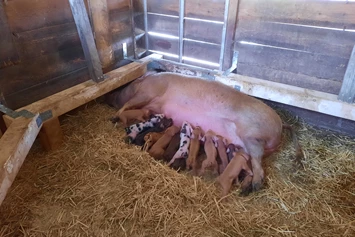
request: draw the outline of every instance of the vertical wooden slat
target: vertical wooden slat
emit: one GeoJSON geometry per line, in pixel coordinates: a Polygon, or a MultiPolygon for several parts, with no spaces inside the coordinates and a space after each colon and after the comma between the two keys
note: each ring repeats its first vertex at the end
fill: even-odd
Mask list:
{"type": "Polygon", "coordinates": [[[90,4],[90,8],[92,17],[93,27],[95,34],[95,39],[101,62],[104,69],[108,67],[114,63],[114,58],[112,46],[112,38],[110,29],[108,9],[107,4],[107,0],[89,0],[90,4]]]}
{"type": "Polygon", "coordinates": [[[355,46],[354,46],[348,63],[346,71],[344,77],[341,89],[339,94],[338,99],[343,101],[346,102],[351,103],[355,102],[355,46]]]}
{"type": "Polygon", "coordinates": [[[90,75],[92,79],[97,82],[103,80],[103,74],[101,64],[98,53],[95,43],[89,20],[87,12],[83,0],[69,0],[71,9],[73,14],[76,25],[79,35],[83,49],[84,53],[88,66],[90,75]]]}

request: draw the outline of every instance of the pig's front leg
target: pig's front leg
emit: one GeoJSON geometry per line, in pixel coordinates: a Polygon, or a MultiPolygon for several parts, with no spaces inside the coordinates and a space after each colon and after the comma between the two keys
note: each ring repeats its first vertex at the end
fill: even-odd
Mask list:
{"type": "Polygon", "coordinates": [[[186,161],[186,168],[192,168],[195,172],[196,166],[196,161],[197,157],[200,147],[200,137],[202,132],[200,127],[197,127],[193,130],[190,145],[188,157],[186,161]]]}

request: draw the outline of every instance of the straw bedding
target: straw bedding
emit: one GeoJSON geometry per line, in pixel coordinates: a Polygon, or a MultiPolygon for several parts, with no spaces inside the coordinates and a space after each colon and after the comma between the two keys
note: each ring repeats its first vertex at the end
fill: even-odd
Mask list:
{"type": "Polygon", "coordinates": [[[266,173],[266,182],[263,190],[241,198],[237,186],[225,202],[220,201],[218,190],[212,181],[195,177],[183,172],[179,173],[154,160],[136,146],[124,144],[124,129],[119,123],[116,128],[108,120],[115,110],[103,104],[95,103],[84,109],[63,117],[62,126],[65,136],[65,144],[57,151],[43,152],[37,142],[33,147],[0,209],[0,236],[207,236],[355,236],[355,139],[350,138],[315,129],[282,111],[278,111],[282,118],[295,127],[305,154],[304,170],[297,167],[293,158],[294,151],[289,134],[284,130],[282,150],[263,161],[263,166],[266,173]]]}

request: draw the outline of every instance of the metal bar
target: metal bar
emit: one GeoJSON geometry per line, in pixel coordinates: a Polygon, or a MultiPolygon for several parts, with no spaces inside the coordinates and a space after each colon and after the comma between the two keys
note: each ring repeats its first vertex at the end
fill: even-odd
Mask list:
{"type": "Polygon", "coordinates": [[[179,0],[179,60],[180,64],[182,62],[183,54],[183,45],[184,38],[183,40],[184,32],[184,24],[185,0],[179,0]]]}
{"type": "Polygon", "coordinates": [[[339,94],[338,97],[339,100],[349,103],[354,103],[355,101],[355,45],[354,45],[347,67],[343,80],[341,89],[339,94]]]}
{"type": "Polygon", "coordinates": [[[130,8],[131,18],[132,34],[132,39],[133,51],[133,55],[134,59],[137,59],[137,54],[136,49],[137,49],[136,45],[136,41],[135,26],[134,15],[134,11],[133,0],[130,0],[130,8]]]}
{"type": "Polygon", "coordinates": [[[92,30],[89,20],[85,5],[83,0],[69,0],[70,5],[80,39],[89,71],[90,77],[96,82],[102,81],[104,78],[101,63],[98,52],[96,47],[92,30]]]}
{"type": "Polygon", "coordinates": [[[223,63],[225,51],[226,37],[227,28],[229,7],[230,0],[225,0],[225,5],[224,18],[224,22],[222,34],[221,50],[220,52],[219,69],[222,70],[223,68],[223,63]]]}
{"type": "Polygon", "coordinates": [[[148,30],[148,15],[147,0],[143,0],[143,4],[144,18],[144,22],[145,38],[145,43],[146,51],[147,53],[149,49],[149,45],[148,30]]]}

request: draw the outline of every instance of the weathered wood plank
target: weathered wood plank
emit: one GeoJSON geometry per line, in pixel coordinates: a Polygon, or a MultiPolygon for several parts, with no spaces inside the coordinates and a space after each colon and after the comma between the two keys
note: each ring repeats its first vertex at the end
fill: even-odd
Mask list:
{"type": "Polygon", "coordinates": [[[27,59],[18,65],[6,68],[0,69],[0,87],[5,96],[44,82],[51,79],[70,73],[81,68],[87,67],[83,54],[81,46],[73,48],[68,48],[57,53],[45,55],[35,59],[27,59]]]}
{"type": "Polygon", "coordinates": [[[343,101],[350,103],[351,103],[355,102],[355,47],[354,45],[347,67],[344,77],[341,89],[338,98],[343,101]]]}
{"type": "Polygon", "coordinates": [[[281,83],[308,89],[315,90],[332,94],[338,94],[340,90],[341,86],[341,81],[336,81],[325,79],[318,78],[302,74],[273,69],[267,66],[251,65],[250,64],[238,63],[238,74],[257,78],[270,81],[281,83]]]}
{"type": "Polygon", "coordinates": [[[348,58],[351,52],[355,39],[355,32],[337,31],[337,30],[313,28],[296,25],[292,25],[278,24],[270,22],[258,21],[254,21],[247,19],[243,19],[238,22],[235,41],[245,41],[268,45],[293,49],[300,50],[327,55],[348,58]]]}
{"type": "Polygon", "coordinates": [[[270,21],[288,23],[312,25],[316,26],[333,27],[344,29],[355,29],[355,2],[337,1],[313,0],[294,0],[290,1],[268,0],[269,1],[261,0],[249,0],[247,1],[241,1],[239,13],[239,19],[241,20],[248,19],[253,21],[258,20],[270,21]]]}
{"type": "MultiPolygon", "coordinates": [[[[238,64],[241,63],[247,64],[255,66],[267,67],[278,70],[302,74],[315,77],[337,81],[342,81],[348,59],[344,58],[330,56],[300,51],[295,51],[269,47],[237,43],[236,45],[236,49],[239,53],[238,64]]],[[[247,74],[249,70],[244,66],[245,72],[238,69],[238,73],[247,74]]]]}
{"type": "Polygon", "coordinates": [[[0,3],[0,30],[1,34],[0,41],[0,68],[1,68],[13,65],[19,63],[19,59],[20,60],[13,42],[11,31],[10,31],[6,15],[5,16],[4,4],[1,0],[0,3]]]}
{"type": "Polygon", "coordinates": [[[16,109],[27,105],[61,91],[91,79],[87,68],[86,66],[77,70],[48,80],[35,85],[13,93],[5,96],[5,98],[10,102],[6,105],[12,109],[16,109]]]}
{"type": "Polygon", "coordinates": [[[0,205],[4,199],[27,155],[41,127],[41,124],[38,126],[36,122],[38,115],[33,118],[29,119],[25,118],[19,118],[14,121],[5,133],[0,140],[0,205]]]}
{"type": "Polygon", "coordinates": [[[242,92],[255,97],[293,106],[325,114],[350,120],[355,121],[355,105],[339,101],[336,95],[331,94],[297,87],[256,78],[244,76],[236,74],[231,74],[227,77],[221,76],[222,75],[216,76],[216,80],[233,87],[238,86],[242,92]]]}
{"type": "Polygon", "coordinates": [[[129,7],[129,1],[125,0],[107,0],[107,5],[108,11],[111,11],[119,9],[128,9],[129,7]]]}
{"type": "Polygon", "coordinates": [[[93,34],[91,28],[87,12],[83,0],[69,0],[70,5],[78,31],[84,53],[88,67],[91,79],[97,82],[103,80],[103,74],[101,64],[99,57],[94,40],[93,34]]]}
{"type": "MultiPolygon", "coordinates": [[[[33,59],[45,55],[56,53],[69,48],[81,47],[79,36],[74,22],[64,24],[47,27],[29,31],[23,32],[16,34],[16,46],[19,52],[21,59],[25,61],[29,59],[33,59]]],[[[83,55],[82,50],[77,53],[79,57],[83,55]]]]}
{"type": "Polygon", "coordinates": [[[38,135],[41,143],[42,148],[46,151],[54,150],[59,148],[62,145],[63,141],[63,131],[62,131],[58,117],[45,121],[38,135]]]}
{"type": "Polygon", "coordinates": [[[73,22],[73,17],[72,13],[70,9],[68,0],[57,0],[53,1],[43,0],[36,0],[35,2],[26,0],[18,0],[14,1],[6,1],[5,8],[11,30],[16,33],[45,27],[72,22],[73,22]]]}
{"type": "Polygon", "coordinates": [[[114,63],[113,51],[112,46],[112,38],[109,20],[109,16],[108,5],[107,0],[89,0],[92,19],[93,25],[93,29],[95,33],[95,40],[103,70],[108,67],[114,63]]]}
{"type": "MultiPolygon", "coordinates": [[[[43,112],[51,109],[53,117],[57,117],[103,95],[117,88],[126,84],[143,75],[146,71],[146,64],[153,58],[159,58],[159,55],[151,55],[142,59],[141,58],[142,63],[138,63],[134,62],[114,70],[106,74],[107,79],[98,83],[91,81],[87,81],[60,92],[47,97],[41,100],[24,107],[17,109],[17,111],[25,109],[32,112],[43,112]]],[[[5,115],[4,118],[11,121],[10,117],[5,115]]]]}

